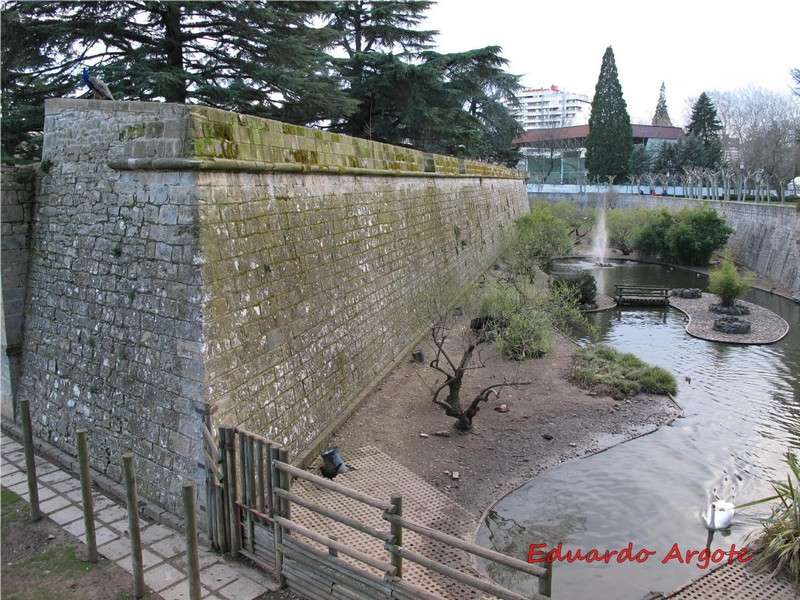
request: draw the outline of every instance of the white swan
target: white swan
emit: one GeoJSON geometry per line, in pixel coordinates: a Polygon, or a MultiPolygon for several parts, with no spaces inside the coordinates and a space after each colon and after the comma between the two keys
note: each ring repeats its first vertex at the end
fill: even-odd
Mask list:
{"type": "Polygon", "coordinates": [[[705,515],[705,522],[707,527],[712,530],[716,530],[725,529],[729,527],[734,516],[735,512],[735,507],[733,503],[721,500],[718,500],[711,503],[705,515]]]}

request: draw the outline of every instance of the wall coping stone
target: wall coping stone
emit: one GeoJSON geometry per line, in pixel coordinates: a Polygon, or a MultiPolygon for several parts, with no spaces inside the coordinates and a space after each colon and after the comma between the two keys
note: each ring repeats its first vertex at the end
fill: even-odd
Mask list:
{"type": "Polygon", "coordinates": [[[122,152],[123,158],[112,159],[107,165],[114,170],[154,170],[251,172],[256,173],[278,172],[372,176],[455,177],[528,180],[527,172],[479,161],[462,159],[374,141],[200,105],[60,98],[46,100],[45,116],[53,116],[74,110],[139,113],[166,118],[181,121],[178,136],[179,144],[159,151],[157,156],[132,156],[138,141],[152,141],[143,122],[141,131],[129,126],[120,132],[120,141],[128,140],[122,152]]]}

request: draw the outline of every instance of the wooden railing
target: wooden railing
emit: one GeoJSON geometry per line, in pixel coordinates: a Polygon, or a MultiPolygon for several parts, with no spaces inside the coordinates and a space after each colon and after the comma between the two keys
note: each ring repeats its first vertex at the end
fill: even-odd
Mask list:
{"type": "Polygon", "coordinates": [[[216,527],[226,533],[223,544],[233,554],[242,554],[271,573],[283,585],[313,600],[335,597],[366,600],[396,598],[410,600],[435,600],[442,597],[420,587],[404,576],[404,562],[408,561],[468,588],[509,600],[546,599],[550,594],[552,575],[551,566],[543,567],[510,557],[425,526],[404,515],[402,497],[394,494],[387,500],[379,499],[291,465],[286,449],[267,439],[235,428],[220,428],[220,466],[223,499],[219,503],[226,515],[217,515],[211,520],[223,524],[216,527]],[[538,578],[538,591],[530,596],[522,596],[487,579],[474,576],[409,549],[403,542],[405,530],[424,539],[538,578]],[[320,488],[375,510],[375,518],[370,524],[353,515],[329,508],[292,491],[291,479],[298,479],[315,488],[320,488]],[[293,506],[301,507],[305,514],[313,513],[361,534],[358,547],[319,531],[293,517],[293,506]],[[237,491],[237,481],[241,481],[241,489],[237,491]],[[238,446],[238,469],[235,455],[238,446]]]}

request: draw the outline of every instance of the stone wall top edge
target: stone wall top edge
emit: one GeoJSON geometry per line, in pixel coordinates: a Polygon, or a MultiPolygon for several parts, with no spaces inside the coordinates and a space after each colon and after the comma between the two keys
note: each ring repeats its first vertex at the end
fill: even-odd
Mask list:
{"type": "Polygon", "coordinates": [[[185,119],[189,138],[186,158],[236,159],[242,162],[264,162],[268,163],[295,162],[300,165],[359,168],[374,170],[410,172],[422,175],[430,170],[437,172],[483,177],[524,178],[527,174],[498,165],[457,158],[345,135],[207,106],[170,103],[119,101],[103,101],[91,99],[54,98],[45,101],[45,115],[53,115],[74,110],[98,111],[103,113],[162,114],[185,119]]]}
{"type": "Polygon", "coordinates": [[[158,113],[168,109],[188,112],[189,106],[175,103],[159,103],[124,101],[107,101],[92,99],[53,98],[45,100],[45,115],[53,115],[67,110],[82,109],[88,109],[105,112],[158,113]]]}

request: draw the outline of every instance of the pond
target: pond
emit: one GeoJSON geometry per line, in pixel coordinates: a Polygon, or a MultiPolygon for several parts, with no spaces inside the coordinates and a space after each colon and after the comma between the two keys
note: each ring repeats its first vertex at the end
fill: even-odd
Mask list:
{"type": "MultiPolygon", "coordinates": [[[[778,313],[790,324],[790,334],[773,345],[745,346],[710,342],[691,337],[685,332],[686,316],[671,307],[645,308],[624,307],[591,315],[600,330],[600,341],[672,372],[680,383],[676,399],[684,409],[683,417],[649,435],[616,446],[604,452],[569,462],[540,476],[507,495],[491,508],[478,533],[477,543],[526,560],[532,544],[561,545],[562,558],[570,551],[625,551],[642,560],[617,562],[617,553],[606,562],[559,561],[554,564],[553,597],[562,600],[582,598],[639,600],[650,591],[670,592],[702,574],[714,564],[703,564],[696,556],[687,561],[685,552],[706,549],[738,552],[768,510],[765,506],[739,510],[729,531],[709,533],[701,517],[715,496],[739,505],[771,494],[770,482],[787,477],[786,451],[800,452],[800,305],[755,289],[745,299],[778,313]]],[[[616,283],[706,288],[706,277],[685,271],[627,261],[615,262],[613,268],[597,269],[590,262],[577,260],[557,265],[554,270],[591,269],[598,281],[598,289],[611,296],[616,283]]],[[[526,594],[534,590],[536,581],[500,568],[489,569],[490,577],[514,590],[526,594]]]]}

